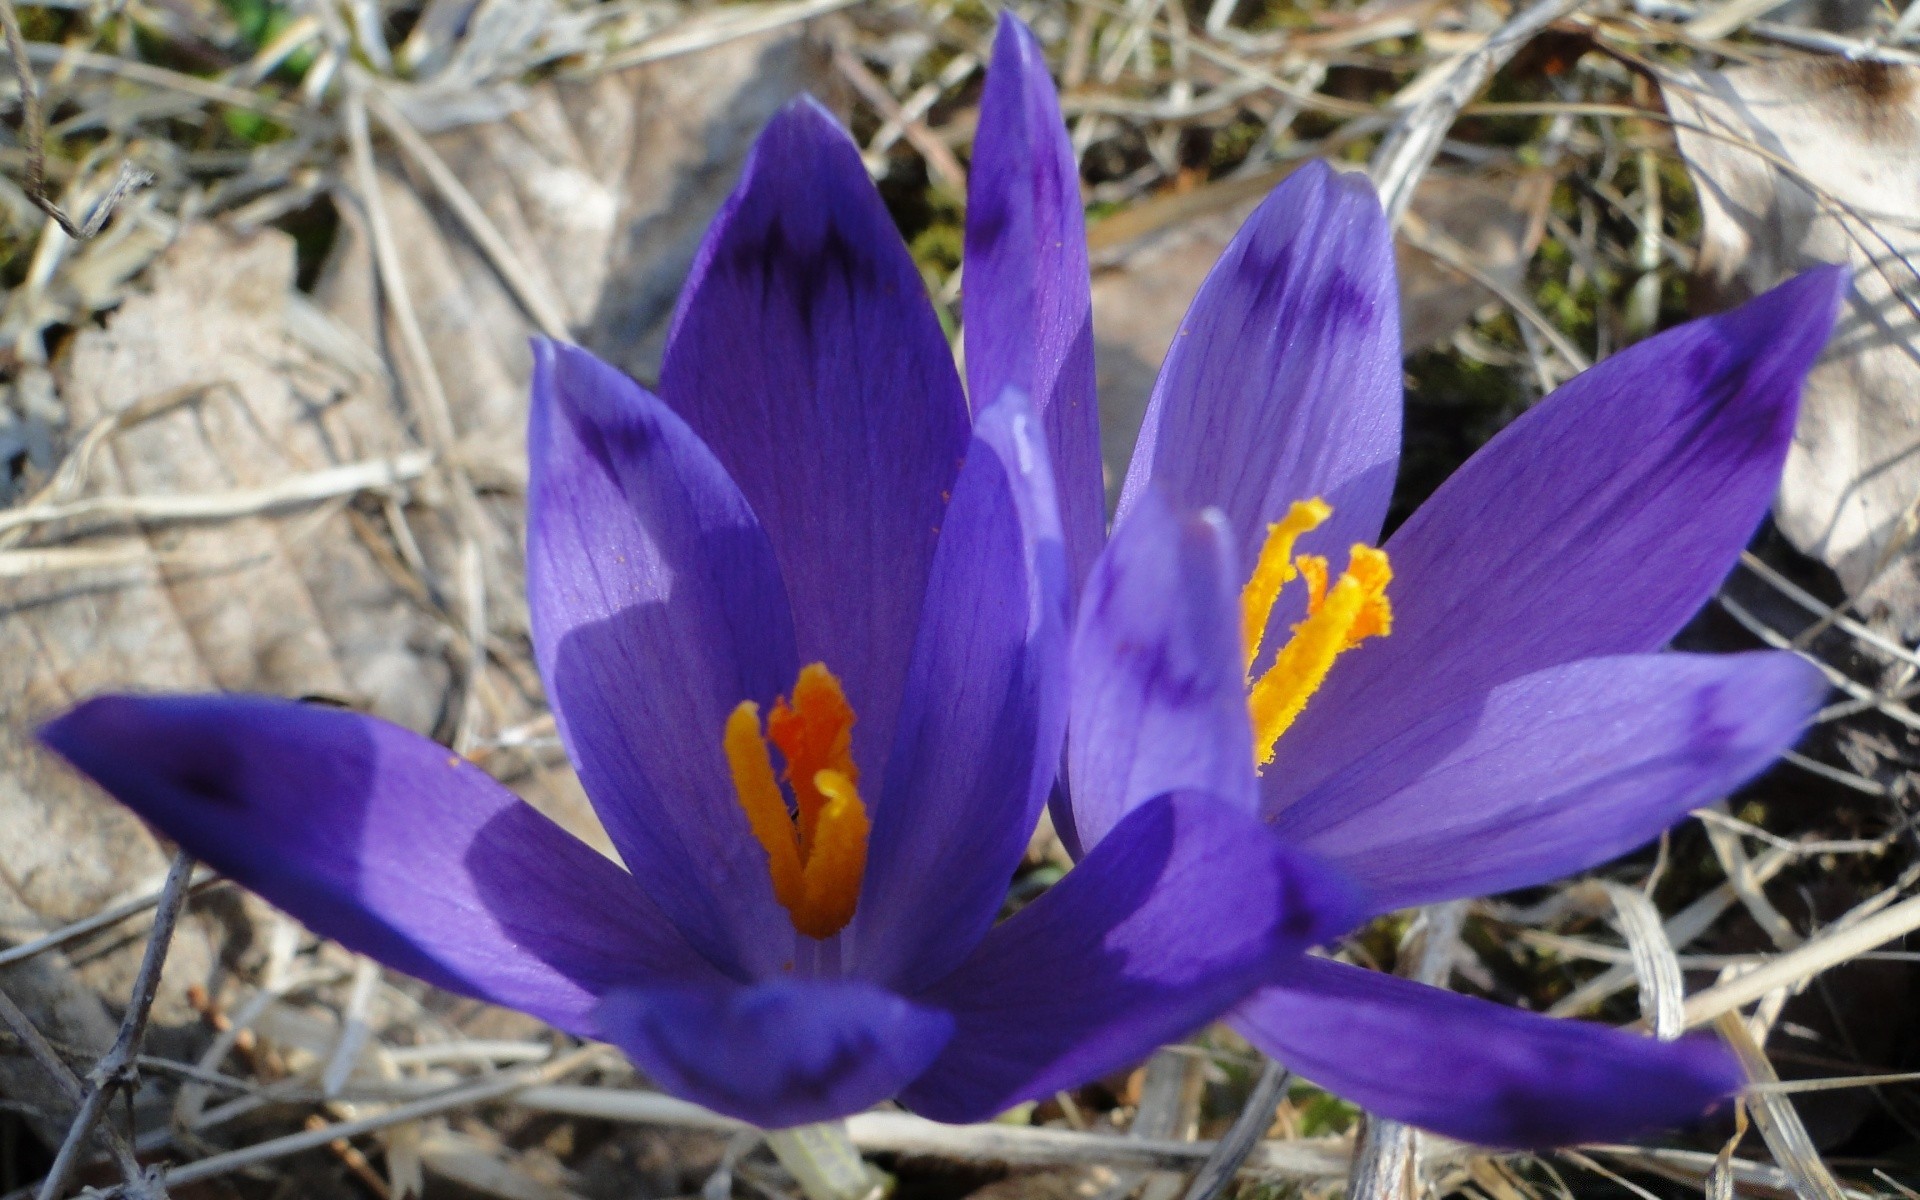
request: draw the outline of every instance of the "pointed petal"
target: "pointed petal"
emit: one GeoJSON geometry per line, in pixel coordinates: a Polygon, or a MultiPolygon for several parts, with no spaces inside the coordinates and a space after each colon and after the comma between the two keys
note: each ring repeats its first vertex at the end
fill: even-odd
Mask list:
{"type": "Polygon", "coordinates": [[[920,998],[953,1012],[959,1026],[945,1053],[901,1095],[903,1104],[943,1122],[983,1120],[1016,1103],[1071,1087],[1138,1060],[1162,1043],[1191,1032],[1234,1004],[1308,946],[1347,930],[1361,903],[1344,877],[1267,835],[1257,821],[1206,795],[1162,796],[1134,810],[1056,887],[993,930],[969,960],[920,998]]]}
{"type": "Polygon", "coordinates": [[[945,516],[896,740],[874,820],[867,873],[852,938],[858,974],[908,990],[947,972],[986,932],[1002,904],[1058,767],[1065,723],[1065,565],[1044,439],[1026,398],[1010,390],[977,420],[974,439],[945,516]]]}
{"type": "Polygon", "coordinates": [[[1792,433],[1802,378],[1827,338],[1848,275],[1843,268],[1810,271],[1734,311],[1681,326],[1626,349],[1565,385],[1503,431],[1455,473],[1391,539],[1393,634],[1348,655],[1281,743],[1266,800],[1277,808],[1362,752],[1449,701],[1544,667],[1596,655],[1649,652],[1664,644],[1708,598],[1730,568],[1768,507],[1792,433]]]}
{"type": "Polygon", "coordinates": [[[42,741],[185,849],[321,934],[392,967],[448,990],[521,1010],[576,1034],[592,1036],[596,994],[613,985],[718,979],[625,873],[449,750],[397,726],[352,712],[247,696],[106,697],[88,701],[42,728],[42,741]]]}
{"type": "Polygon", "coordinates": [[[709,446],[736,481],[771,539],[790,597],[801,660],[824,662],[840,678],[860,721],[853,752],[863,771],[877,780],[892,731],[947,493],[967,447],[969,417],[957,374],[922,281],[847,135],[821,106],[804,96],[781,110],[757,141],[735,191],[710,229],[690,274],[671,332],[660,384],[663,396],[709,446]]]}
{"type": "Polygon", "coordinates": [[[630,989],[611,993],[596,1015],[607,1039],[617,1045],[663,1089],[682,1098],[767,1130],[838,1119],[890,1098],[934,1060],[950,1037],[955,1023],[949,1014],[915,1004],[882,989],[851,981],[781,979],[748,986],[630,989]]]}
{"type": "Polygon", "coordinates": [[[1154,490],[1138,500],[1097,563],[1082,600],[1072,647],[1068,777],[1071,781],[1074,826],[1084,846],[1096,843],[1131,809],[1165,792],[1187,790],[1209,793],[1252,815],[1256,801],[1238,601],[1239,580],[1224,522],[1215,511],[1182,521],[1154,490]]]}
{"type": "MultiPolygon", "coordinates": [[[[1377,541],[1397,469],[1401,421],[1401,355],[1391,236],[1376,197],[1363,176],[1336,173],[1312,161],[1284,180],[1246,222],[1203,284],[1165,359],[1134,453],[1118,511],[1125,516],[1151,481],[1177,509],[1221,508],[1232,531],[1237,562],[1253,564],[1268,523],[1277,520],[1293,502],[1319,496],[1333,505],[1333,518],[1302,541],[1302,549],[1342,560],[1350,543],[1377,541]]],[[[1299,614],[1275,612],[1282,629],[1299,614]]]]}
{"type": "Polygon", "coordinates": [[[542,341],[537,347],[529,441],[528,593],[535,654],[569,756],[621,856],[646,889],[702,952],[732,971],[751,974],[774,969],[791,954],[792,926],[773,900],[766,861],[732,789],[721,740],[727,716],[742,699],[766,704],[792,685],[797,667],[784,590],[766,536],[727,474],[700,440],[659,400],[585,351],[542,341]]]}
{"type": "Polygon", "coordinates": [[[964,250],[963,317],[968,384],[974,404],[980,407],[1013,386],[1031,396],[1047,438],[1057,486],[1071,580],[1077,590],[1098,551],[1105,532],[1105,494],[1100,453],[1086,235],[1076,160],[1039,44],[1018,17],[1003,9],[981,106],[970,169],[964,250]]]}
{"type": "Polygon", "coordinates": [[[1724,1047],[1707,1037],[1665,1043],[1595,1024],[1553,1019],[1343,964],[1303,957],[1283,985],[1263,990],[1236,1012],[1231,1023],[1258,1047],[1297,1073],[1376,1114],[1477,1144],[1528,1149],[1633,1138],[1698,1118],[1741,1086],[1741,1070],[1724,1047]]]}
{"type": "Polygon", "coordinates": [[[1801,736],[1828,688],[1818,670],[1791,653],[1759,652],[1733,655],[1660,654],[1586,660],[1523,676],[1472,702],[1457,704],[1370,751],[1277,816],[1274,832],[1351,871],[1383,911],[1548,882],[1612,859],[1647,841],[1692,810],[1724,796],[1771,763],[1801,736]]]}

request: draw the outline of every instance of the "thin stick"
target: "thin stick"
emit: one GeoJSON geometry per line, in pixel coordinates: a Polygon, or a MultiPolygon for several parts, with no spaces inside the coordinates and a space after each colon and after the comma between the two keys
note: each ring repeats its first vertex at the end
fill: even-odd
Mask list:
{"type": "MultiPolygon", "coordinates": [[[[85,1093],[84,1084],[27,1016],[4,991],[0,991],[0,1023],[4,1023],[42,1069],[66,1095],[70,1103],[77,1109],[82,1105],[85,1093]]],[[[132,1147],[111,1126],[101,1129],[111,1153],[127,1181],[141,1180],[141,1169],[132,1147]]]]}
{"type": "Polygon", "coordinates": [[[1758,999],[1778,988],[1793,986],[1858,955],[1920,928],[1920,895],[1901,902],[1851,926],[1833,928],[1793,950],[1772,959],[1759,968],[1693,995],[1686,1003],[1686,1026],[1697,1027],[1758,999]]]}
{"type": "MultiPolygon", "coordinates": [[[[0,968],[4,968],[93,933],[152,908],[165,896],[164,889],[125,902],[28,942],[0,951],[0,968]]],[[[189,894],[196,893],[219,881],[220,877],[209,868],[197,873],[189,886],[189,894]]]]}
{"type": "Polygon", "coordinates": [[[77,225],[46,192],[44,145],[45,127],[38,83],[30,63],[29,52],[12,0],[0,0],[0,27],[19,82],[22,108],[21,132],[25,158],[25,194],[34,205],[51,218],[70,239],[86,241],[97,234],[127,193],[152,183],[153,175],[129,162],[122,162],[113,184],[94,206],[84,223],[77,225]]]}
{"type": "MultiPolygon", "coordinates": [[[[38,1192],[38,1200],[58,1200],[87,1142],[115,1094],[137,1079],[135,1064],[179,915],[187,899],[188,886],[195,864],[189,855],[182,851],[175,856],[155,910],[154,924],[136,978],[129,1006],[114,1043],[89,1075],[91,1088],[38,1192]]],[[[128,1185],[145,1192],[137,1177],[128,1185]]]]}
{"type": "Polygon", "coordinates": [[[1213,1200],[1235,1176],[1273,1121],[1277,1106],[1286,1089],[1291,1074],[1277,1062],[1268,1060],[1239,1115],[1193,1178],[1183,1200],[1213,1200]]]}
{"type": "Polygon", "coordinates": [[[1415,184],[1436,155],[1447,132],[1465,104],[1537,33],[1574,10],[1580,0],[1541,0],[1516,15],[1478,47],[1458,57],[1445,79],[1404,113],[1384,139],[1373,160],[1371,171],[1390,224],[1397,224],[1410,203],[1415,184]]]}
{"type": "Polygon", "coordinates": [[[203,1159],[168,1171],[163,1178],[166,1185],[175,1186],[212,1178],[359,1135],[405,1124],[468,1106],[506,1097],[513,1093],[559,1077],[604,1054],[604,1048],[595,1046],[572,1052],[534,1071],[504,1072],[484,1082],[448,1091],[362,1118],[329,1124],[203,1159]]]}

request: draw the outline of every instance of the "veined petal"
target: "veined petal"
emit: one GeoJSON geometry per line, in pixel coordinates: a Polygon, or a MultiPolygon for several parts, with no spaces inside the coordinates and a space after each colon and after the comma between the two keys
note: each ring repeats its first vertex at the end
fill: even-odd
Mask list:
{"type": "Polygon", "coordinates": [[[637,988],[612,992],[596,1014],[603,1033],[667,1092],[768,1130],[844,1118],[891,1097],[938,1055],[955,1028],[952,1017],[871,985],[850,981],[783,979],[743,986],[637,988]]]}
{"type": "Polygon", "coordinates": [[[958,1028],[944,1054],[901,1095],[902,1103],[936,1120],[984,1120],[1013,1104],[1085,1082],[1142,1058],[1156,1046],[1192,1031],[1237,1002],[1308,946],[1350,929],[1362,903],[1346,878],[1267,834],[1257,821],[1208,795],[1160,797],[1132,811],[1061,883],[993,930],[971,958],[917,999],[953,1012],[958,1028]]]}
{"type": "Polygon", "coordinates": [[[816,102],[804,96],[784,107],[757,140],[737,187],[713,224],[697,256],[672,327],[661,378],[662,395],[717,455],[766,529],[786,583],[802,662],[824,661],[841,680],[861,723],[853,752],[864,776],[880,779],[901,695],[944,505],[967,447],[969,416],[952,357],[918,273],[845,131],[816,102]]]}
{"type": "Polygon", "coordinates": [[[1733,311],[1678,327],[1630,347],[1569,382],[1501,432],[1446,482],[1391,538],[1393,633],[1345,659],[1280,745],[1278,759],[1265,776],[1267,805],[1276,810],[1357,756],[1440,707],[1531,671],[1589,656],[1650,652],[1668,641],[1717,588],[1768,507],[1792,433],[1802,379],[1827,338],[1848,275],[1838,267],[1806,273],[1733,311]]]}
{"type": "Polygon", "coordinates": [[[968,384],[975,407],[983,406],[1011,387],[1029,394],[1039,415],[1053,463],[1071,580],[1077,590],[1100,547],[1105,531],[1105,494],[1100,453],[1086,235],[1076,160],[1040,47],[1019,17],[1002,10],[982,101],[970,168],[964,249],[963,318],[968,384]]]}
{"type": "Polygon", "coordinates": [[[766,704],[792,684],[798,666],[784,592],[768,539],[723,468],[680,418],[637,384],[581,349],[537,343],[529,440],[528,594],[535,656],[568,753],[615,845],[641,884],[706,956],[742,977],[771,971],[791,956],[792,926],[774,901],[765,857],[733,792],[722,740],[729,712],[744,699],[766,704]]]}
{"type": "Polygon", "coordinates": [[[1301,958],[1281,985],[1264,989],[1237,1010],[1230,1022],[1255,1045],[1302,1076],[1374,1113],[1476,1144],[1529,1149],[1632,1138],[1695,1119],[1740,1088],[1742,1072],[1727,1050],[1711,1038],[1692,1037],[1665,1043],[1599,1025],[1544,1017],[1375,972],[1319,959],[1301,958]]]}
{"type": "Polygon", "coordinates": [[[1002,903],[1058,767],[1065,723],[1066,579],[1058,519],[1043,434],[1026,398],[1011,390],[978,417],[974,439],[945,515],[897,734],[874,819],[865,886],[842,951],[860,976],[908,991],[951,970],[987,930],[1002,903]]]}
{"type": "MultiPolygon", "coordinates": [[[[1302,542],[1302,549],[1343,561],[1350,543],[1377,541],[1396,473],[1401,429],[1401,349],[1390,231],[1370,186],[1362,176],[1336,173],[1316,160],[1291,174],[1248,219],[1204,282],[1165,359],[1140,434],[1118,508],[1123,517],[1152,482],[1178,510],[1218,507],[1226,514],[1237,562],[1254,563],[1267,530],[1296,501],[1319,496],[1332,505],[1333,517],[1302,542]]],[[[1299,601],[1284,597],[1273,618],[1280,630],[1299,618],[1299,601]]]]}
{"type": "Polygon", "coordinates": [[[716,981],[719,974],[686,943],[630,876],[448,749],[392,724],[352,712],[252,696],[103,697],[86,702],[41,729],[42,741],[182,847],[327,938],[444,989],[524,1011],[578,1035],[595,1036],[591,1014],[599,992],[623,984],[716,981]]]}
{"type": "Polygon", "coordinates": [[[1511,680],[1474,699],[1458,702],[1366,753],[1274,818],[1273,831],[1353,873],[1382,911],[1542,883],[1602,863],[1649,840],[1690,810],[1718,799],[1770,764],[1802,735],[1828,688],[1816,668],[1788,652],[1725,655],[1658,654],[1582,660],[1511,680]]]}
{"type": "Polygon", "coordinates": [[[1180,790],[1207,792],[1251,815],[1257,806],[1240,627],[1239,577],[1224,521],[1213,511],[1183,520],[1151,489],[1135,504],[1096,564],[1081,600],[1071,653],[1068,763],[1074,826],[1083,846],[1095,844],[1129,811],[1157,795],[1180,790]]]}

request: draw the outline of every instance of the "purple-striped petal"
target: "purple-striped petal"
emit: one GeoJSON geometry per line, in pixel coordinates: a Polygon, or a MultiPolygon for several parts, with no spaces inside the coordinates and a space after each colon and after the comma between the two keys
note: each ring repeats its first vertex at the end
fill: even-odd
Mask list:
{"type": "Polygon", "coordinates": [[[727,716],[742,699],[767,704],[792,685],[798,667],[784,591],[767,537],[721,465],[679,417],[638,385],[581,349],[537,343],[529,442],[528,591],[535,656],[564,741],[590,798],[630,870],[695,945],[734,974],[764,974],[792,956],[793,930],[772,894],[766,861],[733,791],[721,739],[727,716]]]}
{"type": "Polygon", "coordinates": [[[1391,636],[1342,660],[1281,744],[1267,779],[1266,800],[1275,809],[1373,746],[1451,702],[1522,674],[1587,656],[1648,652],[1664,644],[1714,591],[1767,509],[1791,438],[1802,378],[1826,340],[1848,275],[1842,267],[1810,271],[1736,310],[1670,330],[1617,354],[1565,385],[1503,431],[1453,475],[1390,539],[1394,625],[1391,636]]]}
{"type": "Polygon", "coordinates": [[[1133,507],[1096,564],[1082,598],[1072,645],[1067,774],[1072,783],[1073,825],[1084,847],[1096,843],[1130,810],[1160,794],[1185,790],[1210,793],[1251,815],[1256,799],[1238,599],[1240,582],[1224,522],[1214,510],[1183,520],[1151,489],[1133,507]]]}
{"type": "Polygon", "coordinates": [[[616,1044],[665,1091],[768,1130],[843,1118],[889,1098],[925,1069],[946,1044],[954,1028],[953,1017],[860,982],[811,979],[782,979],[744,986],[632,989],[610,993],[596,1015],[606,1038],[616,1044]]]}
{"type": "Polygon", "coordinates": [[[1376,1114],[1481,1145],[1532,1149],[1592,1141],[1615,1141],[1648,1134],[1697,1118],[1740,1087],[1742,1072],[1725,1048],[1707,1037],[1665,1043],[1599,1025],[1550,1018],[1342,964],[1307,957],[1298,962],[1283,985],[1264,989],[1237,1010],[1230,1022],[1255,1045],[1300,1075],[1376,1114]]]}
{"type": "Polygon", "coordinates": [[[1158,1046],[1204,1024],[1250,993],[1301,950],[1349,929],[1362,903],[1346,878],[1266,834],[1260,823],[1213,797],[1191,794],[1158,798],[1132,811],[1061,883],[992,931],[969,960],[918,999],[953,1012],[958,1024],[952,1042],[931,1068],[901,1095],[903,1104],[944,1122],[984,1120],[1011,1105],[1079,1084],[1136,1061],[1158,1046]]]}
{"type": "Polygon", "coordinates": [[[753,147],[738,186],[713,224],[698,254],[672,327],[661,378],[661,394],[711,448],[738,484],[770,537],[790,597],[801,660],[824,662],[840,679],[860,721],[853,752],[864,774],[878,780],[889,747],[944,505],[967,447],[969,419],[957,372],[918,272],[847,135],[818,103],[801,96],[776,115],[753,147]]]}
{"type": "Polygon", "coordinates": [[[979,416],[971,448],[945,515],[895,743],[876,809],[863,891],[846,949],[858,974],[908,991],[951,970],[989,928],[1018,864],[1058,766],[1065,723],[1066,581],[1060,531],[1044,438],[1026,398],[1011,390],[979,416]]]}
{"type": "Polygon", "coordinates": [[[1471,700],[1460,701],[1367,752],[1274,818],[1274,832],[1348,869],[1382,910],[1503,891],[1549,881],[1607,861],[1654,837],[1689,811],[1720,798],[1773,762],[1800,737],[1828,688],[1817,669],[1791,653],[1756,652],[1730,655],[1657,654],[1583,660],[1524,676],[1471,700]]]}
{"type": "Polygon", "coordinates": [[[970,169],[964,250],[963,318],[968,384],[975,407],[985,405],[1011,386],[1030,395],[1039,414],[1053,462],[1071,580],[1077,590],[1100,547],[1105,531],[1105,493],[1100,452],[1086,234],[1076,161],[1040,47],[1027,27],[1009,11],[1002,11],[982,102],[970,169]]]}
{"type": "MultiPolygon", "coordinates": [[[[1320,496],[1333,505],[1332,519],[1300,542],[1303,549],[1343,561],[1349,544],[1377,540],[1396,474],[1401,424],[1401,351],[1391,236],[1376,198],[1364,176],[1335,173],[1316,160],[1289,176],[1248,219],[1202,285],[1164,361],[1136,447],[1118,510],[1124,517],[1151,482],[1181,511],[1216,506],[1226,514],[1238,562],[1253,564],[1269,523],[1280,518],[1294,501],[1320,496]]],[[[1273,617],[1279,631],[1298,618],[1298,602],[1286,597],[1273,617]]]]}
{"type": "Polygon", "coordinates": [[[183,848],[320,933],[391,967],[451,991],[519,1009],[571,1032],[593,1037],[596,995],[613,986],[717,981],[720,975],[692,950],[628,875],[448,749],[394,725],[358,713],[249,696],[104,697],[81,704],[40,731],[45,743],[183,848]]]}

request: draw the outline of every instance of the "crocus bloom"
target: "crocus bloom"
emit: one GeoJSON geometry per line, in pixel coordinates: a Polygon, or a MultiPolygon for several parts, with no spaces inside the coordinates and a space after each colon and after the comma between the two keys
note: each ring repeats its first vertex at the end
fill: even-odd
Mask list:
{"type": "Polygon", "coordinates": [[[1351,926],[1358,903],[1339,876],[1264,836],[1253,818],[1201,796],[1169,794],[1133,810],[1061,884],[1005,921],[994,923],[1059,763],[1064,734],[1067,575],[1045,439],[1018,389],[996,388],[973,415],[918,274],[848,138],[822,109],[802,98],[769,125],[700,251],[673,324],[658,398],[579,349],[537,345],[529,439],[528,588],[535,656],[568,753],[627,870],[599,856],[447,749],[375,718],[254,697],[96,698],[47,726],[45,742],[190,851],[330,938],[443,988],[526,1011],[572,1033],[613,1041],[666,1090],[768,1128],[830,1119],[893,1096],[938,1119],[972,1120],[1125,1065],[1233,1005],[1304,947],[1351,926]]]}
{"type": "MultiPolygon", "coordinates": [[[[1164,361],[1105,550],[1084,230],[1072,152],[1036,44],[1019,22],[1003,17],[975,146],[964,269],[967,367],[975,395],[1015,386],[1031,393],[1048,435],[1079,603],[1072,652],[1067,804],[1055,805],[1062,836],[1094,856],[1137,804],[1167,792],[1208,795],[1352,874],[1376,913],[1547,882],[1626,852],[1763,768],[1801,733],[1823,689],[1816,671],[1787,654],[1656,654],[1716,588],[1766,510],[1792,433],[1800,381],[1828,334],[1846,276],[1816,269],[1735,311],[1654,336],[1574,379],[1499,434],[1376,550],[1396,471],[1400,426],[1400,350],[1390,233],[1368,183],[1310,163],[1284,181],[1247,221],[1201,288],[1164,361]]],[[[1481,1143],[1531,1145],[1625,1136],[1696,1116],[1739,1084],[1733,1062],[1711,1041],[1660,1042],[1585,1023],[1553,1020],[1318,958],[1303,958],[1236,1012],[1234,1024],[1273,1057],[1374,1112],[1481,1143]]]]}

